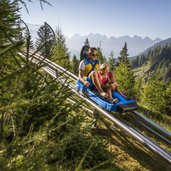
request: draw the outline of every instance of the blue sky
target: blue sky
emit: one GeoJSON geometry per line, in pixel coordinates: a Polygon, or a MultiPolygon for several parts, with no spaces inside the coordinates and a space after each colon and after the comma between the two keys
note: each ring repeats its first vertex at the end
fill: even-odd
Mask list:
{"type": "Polygon", "coordinates": [[[162,39],[166,39],[171,37],[171,0],[48,0],[53,6],[44,5],[44,10],[42,11],[38,2],[38,0],[32,0],[34,3],[26,3],[30,14],[27,14],[26,10],[22,6],[21,13],[22,18],[26,23],[37,24],[42,25],[45,20],[49,24],[54,28],[60,26],[65,36],[72,36],[77,33],[81,35],[87,35],[90,33],[97,33],[108,37],[112,36],[117,37],[128,35],[132,37],[136,35],[143,37],[143,38],[147,36],[153,39],[158,37],[162,39]]]}

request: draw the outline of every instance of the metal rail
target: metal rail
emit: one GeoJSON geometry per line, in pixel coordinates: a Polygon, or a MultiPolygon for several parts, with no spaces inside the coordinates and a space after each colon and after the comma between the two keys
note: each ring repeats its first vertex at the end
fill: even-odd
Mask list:
{"type": "Polygon", "coordinates": [[[128,114],[124,116],[128,119],[129,119],[129,123],[132,122],[132,123],[136,123],[134,127],[139,128],[137,129],[144,133],[144,130],[148,135],[152,135],[151,134],[155,136],[158,139],[160,139],[160,141],[166,143],[167,145],[171,145],[171,142],[168,137],[163,134],[161,134],[163,133],[158,131],[154,128],[148,123],[146,123],[146,121],[142,119],[141,119],[135,115],[131,112],[128,112],[130,113],[126,113],[128,114]],[[140,127],[141,125],[141,129],[140,127]]]}
{"type": "Polygon", "coordinates": [[[171,143],[171,133],[161,127],[155,123],[144,116],[136,111],[131,112],[136,115],[136,117],[137,115],[140,121],[141,119],[144,124],[145,122],[146,127],[150,126],[150,128],[153,128],[153,131],[158,133],[155,134],[159,136],[159,134],[165,138],[163,139],[167,139],[168,142],[171,143]]]}
{"type": "Polygon", "coordinates": [[[170,140],[163,136],[159,133],[153,129],[149,126],[145,124],[141,121],[136,118],[134,118],[136,121],[137,122],[145,128],[156,135],[158,137],[163,140],[167,143],[171,145],[171,141],[170,140]]]}
{"type": "MultiPolygon", "coordinates": [[[[142,134],[138,131],[132,128],[132,127],[125,124],[116,118],[111,114],[100,107],[89,99],[77,93],[75,89],[71,86],[70,85],[65,83],[68,88],[79,96],[79,97],[87,102],[93,107],[101,114],[111,121],[117,125],[126,132],[133,137],[138,141],[143,144],[157,154],[160,155],[160,156],[171,164],[171,154],[161,147],[158,144],[151,140],[146,136],[142,134]]],[[[36,59],[40,63],[42,60],[45,65],[43,68],[46,72],[50,74],[52,77],[57,78],[56,75],[56,71],[62,72],[68,77],[73,77],[71,78],[75,79],[79,78],[77,77],[76,76],[60,66],[54,63],[47,59],[45,59],[39,55],[36,54],[32,57],[34,57],[34,60],[36,59]],[[49,66],[48,67],[48,68],[45,67],[49,66]]],[[[23,57],[25,57],[25,55],[21,54],[23,57]]],[[[37,62],[35,61],[33,61],[33,62],[37,62]]]]}

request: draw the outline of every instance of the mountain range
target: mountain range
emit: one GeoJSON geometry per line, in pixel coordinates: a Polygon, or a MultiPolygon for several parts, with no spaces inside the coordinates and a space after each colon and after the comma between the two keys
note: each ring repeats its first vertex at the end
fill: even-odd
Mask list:
{"type": "MultiPolygon", "coordinates": [[[[127,36],[129,35],[119,37],[117,38],[113,36],[112,36],[108,38],[107,36],[103,35],[90,33],[90,34],[82,36],[78,34],[76,34],[71,37],[69,37],[65,36],[66,41],[66,45],[69,50],[71,56],[76,55],[79,59],[80,51],[87,37],[91,46],[94,47],[101,47],[103,53],[107,59],[109,55],[112,50],[114,53],[114,57],[117,58],[125,42],[127,42],[129,56],[134,56],[139,54],[148,48],[157,43],[161,41],[161,39],[159,38],[154,39],[154,40],[148,37],[143,38],[139,36],[135,35],[134,37],[127,36]]],[[[27,24],[29,28],[33,41],[35,41],[37,36],[37,31],[40,27],[39,25],[31,24],[27,24]]]]}
{"type": "Polygon", "coordinates": [[[94,34],[90,33],[89,35],[83,36],[76,34],[70,38],[66,37],[66,43],[69,48],[73,54],[79,55],[81,49],[87,37],[91,46],[96,47],[101,47],[103,54],[108,58],[111,51],[115,52],[114,53],[114,57],[117,58],[124,45],[125,41],[126,42],[128,46],[128,50],[129,56],[133,56],[137,55],[148,48],[157,43],[161,41],[160,37],[153,40],[151,38],[147,37],[143,38],[139,36],[135,35],[134,37],[127,36],[122,36],[117,38],[112,36],[112,37],[107,38],[106,36],[98,34],[94,34]]]}

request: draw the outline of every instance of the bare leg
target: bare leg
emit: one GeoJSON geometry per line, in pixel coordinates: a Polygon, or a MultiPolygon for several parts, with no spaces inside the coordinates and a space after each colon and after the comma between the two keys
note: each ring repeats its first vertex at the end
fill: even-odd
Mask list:
{"type": "Polygon", "coordinates": [[[110,99],[114,99],[112,97],[112,91],[109,87],[107,90],[107,93],[110,99]]]}
{"type": "Polygon", "coordinates": [[[120,91],[118,87],[116,87],[115,91],[116,91],[122,96],[125,98],[127,97],[122,93],[121,89],[120,91]]]}
{"type": "Polygon", "coordinates": [[[116,80],[116,76],[114,72],[110,71],[109,72],[109,77],[108,75],[109,81],[111,84],[115,83],[118,87],[118,84],[116,80]]]}
{"type": "Polygon", "coordinates": [[[97,89],[101,94],[103,91],[99,80],[97,74],[97,72],[93,71],[92,71],[89,76],[90,76],[90,78],[97,89]]]}

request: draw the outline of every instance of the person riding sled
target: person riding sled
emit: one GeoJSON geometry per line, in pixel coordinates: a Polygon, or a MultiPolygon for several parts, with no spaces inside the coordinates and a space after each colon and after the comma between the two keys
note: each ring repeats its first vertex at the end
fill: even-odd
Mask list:
{"type": "Polygon", "coordinates": [[[107,71],[108,65],[105,63],[103,63],[99,68],[98,74],[98,78],[101,84],[103,91],[105,91],[109,97],[109,98],[112,102],[117,103],[118,101],[118,99],[117,98],[113,98],[112,95],[113,88],[113,84],[112,84],[110,79],[108,75],[108,69],[107,71]]]}
{"type": "Polygon", "coordinates": [[[114,72],[115,71],[110,71],[109,66],[106,62],[106,67],[107,65],[106,70],[106,72],[110,85],[111,83],[112,91],[116,91],[117,92],[123,97],[127,99],[131,99],[129,98],[119,89],[119,85],[117,81],[116,80],[116,76],[114,72]]]}
{"type": "Polygon", "coordinates": [[[100,94],[100,95],[104,97],[108,97],[107,93],[104,92],[99,81],[97,74],[97,72],[99,68],[99,62],[96,58],[96,61],[95,58],[97,55],[97,49],[94,47],[90,47],[86,55],[87,57],[83,59],[80,63],[79,68],[79,80],[83,83],[85,87],[88,87],[93,90],[94,88],[95,87],[100,94]]]}

